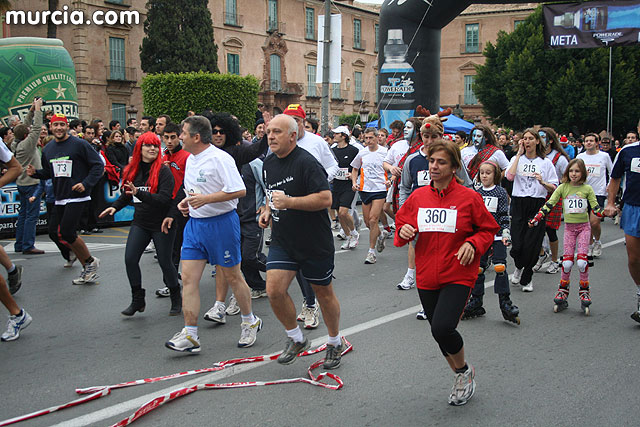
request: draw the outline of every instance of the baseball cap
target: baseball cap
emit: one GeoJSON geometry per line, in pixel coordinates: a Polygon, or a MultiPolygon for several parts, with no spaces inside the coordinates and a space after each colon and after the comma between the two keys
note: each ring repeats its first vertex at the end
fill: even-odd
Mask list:
{"type": "Polygon", "coordinates": [[[63,114],[54,114],[50,120],[50,123],[59,122],[63,122],[67,124],[68,124],[68,122],[67,117],[63,114]]]}
{"type": "Polygon", "coordinates": [[[332,130],[333,133],[342,133],[348,135],[346,136],[350,136],[350,132],[347,126],[341,125],[343,126],[338,126],[337,128],[333,129],[332,130]]]}
{"type": "Polygon", "coordinates": [[[300,104],[289,104],[283,113],[287,115],[299,117],[303,119],[307,118],[306,117],[305,111],[303,109],[300,104]]]}

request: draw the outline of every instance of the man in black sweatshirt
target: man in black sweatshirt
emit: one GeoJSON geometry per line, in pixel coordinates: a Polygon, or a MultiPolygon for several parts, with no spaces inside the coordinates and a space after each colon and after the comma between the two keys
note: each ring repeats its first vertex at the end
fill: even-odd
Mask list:
{"type": "Polygon", "coordinates": [[[83,240],[75,233],[86,204],[90,202],[91,189],[97,184],[104,171],[104,161],[88,142],[68,134],[69,127],[66,116],[59,114],[55,114],[50,121],[50,129],[55,139],[45,146],[42,153],[42,169],[36,170],[33,165],[27,165],[27,174],[35,178],[44,179],[52,178],[55,196],[55,203],[56,215],[58,234],[62,243],[68,245],[83,266],[83,271],[79,278],[73,280],[73,284],[80,285],[88,283],[94,283],[98,277],[97,270],[99,266],[99,259],[92,256],[83,240]]]}

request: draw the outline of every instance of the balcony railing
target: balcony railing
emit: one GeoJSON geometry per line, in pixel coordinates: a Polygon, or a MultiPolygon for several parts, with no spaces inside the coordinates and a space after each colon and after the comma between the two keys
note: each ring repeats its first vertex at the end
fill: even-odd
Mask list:
{"type": "Polygon", "coordinates": [[[239,15],[235,13],[224,13],[224,24],[226,25],[238,27],[243,27],[243,15],[239,15]]]}
{"type": "Polygon", "coordinates": [[[348,97],[348,93],[346,90],[338,89],[334,89],[330,88],[329,93],[330,97],[332,101],[343,101],[347,99],[348,97]]]}
{"type": "Polygon", "coordinates": [[[269,19],[267,21],[267,33],[272,33],[277,32],[281,34],[285,34],[286,30],[286,26],[284,22],[277,21],[269,19]]]}
{"type": "Polygon", "coordinates": [[[114,65],[106,65],[107,80],[116,81],[137,82],[137,70],[132,67],[126,67],[114,65]]]}
{"type": "Polygon", "coordinates": [[[361,38],[359,41],[355,39],[354,38],[353,48],[359,50],[366,50],[366,40],[365,40],[361,38]]]}
{"type": "Polygon", "coordinates": [[[482,43],[474,44],[470,44],[462,43],[464,44],[460,44],[460,53],[463,54],[468,53],[466,54],[473,53],[481,53],[483,49],[482,48],[482,43]]]}
{"type": "Polygon", "coordinates": [[[306,88],[305,89],[305,94],[307,98],[318,98],[322,96],[322,85],[320,84],[307,84],[306,88]]]}
{"type": "Polygon", "coordinates": [[[363,92],[357,93],[359,92],[354,92],[354,102],[358,102],[367,103],[371,101],[371,96],[372,96],[371,92],[363,92]]]}

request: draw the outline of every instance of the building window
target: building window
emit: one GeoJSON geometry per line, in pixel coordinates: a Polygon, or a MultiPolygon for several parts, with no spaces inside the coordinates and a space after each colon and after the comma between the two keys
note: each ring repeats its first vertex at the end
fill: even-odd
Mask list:
{"type": "Polygon", "coordinates": [[[343,99],[342,96],[341,92],[340,85],[339,83],[331,83],[331,98],[336,100],[343,99]]]}
{"type": "Polygon", "coordinates": [[[316,66],[308,64],[307,67],[307,97],[317,97],[318,95],[317,87],[315,82],[316,78],[316,66]]]}
{"type": "Polygon", "coordinates": [[[240,74],[239,63],[239,55],[237,54],[227,53],[227,72],[230,74],[234,74],[238,75],[240,74]]]}
{"type": "Polygon", "coordinates": [[[524,20],[515,20],[514,23],[514,30],[518,28],[518,26],[524,23],[524,20]]]}
{"type": "Polygon", "coordinates": [[[238,20],[237,17],[237,7],[236,0],[226,0],[225,3],[224,23],[228,25],[237,25],[238,20]]]}
{"type": "Polygon", "coordinates": [[[267,24],[269,32],[276,31],[278,30],[278,5],[277,0],[268,0],[268,22],[267,24]]]}
{"type": "Polygon", "coordinates": [[[125,80],[125,42],[124,38],[110,37],[109,40],[109,51],[110,69],[109,78],[112,80],[125,80]]]}
{"type": "Polygon", "coordinates": [[[355,88],[354,101],[362,101],[363,99],[362,86],[362,72],[356,72],[358,71],[354,72],[354,84],[355,88]]]}
{"type": "Polygon", "coordinates": [[[315,10],[312,8],[305,8],[305,39],[315,40],[315,10]]]}
{"type": "Polygon", "coordinates": [[[380,24],[376,23],[374,25],[374,40],[375,38],[374,52],[378,52],[379,40],[379,25],[380,24]]]}
{"type": "Polygon", "coordinates": [[[271,54],[270,57],[270,89],[273,91],[279,92],[282,90],[281,69],[281,57],[275,54],[271,54]]]}
{"type": "Polygon", "coordinates": [[[466,27],[465,50],[465,52],[471,53],[475,53],[479,52],[479,24],[467,24],[466,27]]]}
{"type": "Polygon", "coordinates": [[[474,105],[478,103],[478,102],[473,90],[473,84],[476,77],[472,75],[464,76],[464,104],[469,105],[474,105]]]}
{"type": "Polygon", "coordinates": [[[116,120],[121,123],[120,124],[123,129],[126,123],[126,104],[115,103],[111,103],[111,108],[112,120],[116,120]]]}
{"type": "Polygon", "coordinates": [[[361,21],[358,19],[354,19],[353,24],[353,47],[357,49],[361,49],[362,44],[361,41],[361,21]]]}

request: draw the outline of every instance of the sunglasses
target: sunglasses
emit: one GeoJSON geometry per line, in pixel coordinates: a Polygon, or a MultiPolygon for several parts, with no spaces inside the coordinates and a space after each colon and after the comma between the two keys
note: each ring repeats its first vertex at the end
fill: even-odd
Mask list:
{"type": "Polygon", "coordinates": [[[212,132],[213,135],[215,135],[219,134],[224,135],[225,133],[225,131],[221,129],[213,129],[212,132]]]}

